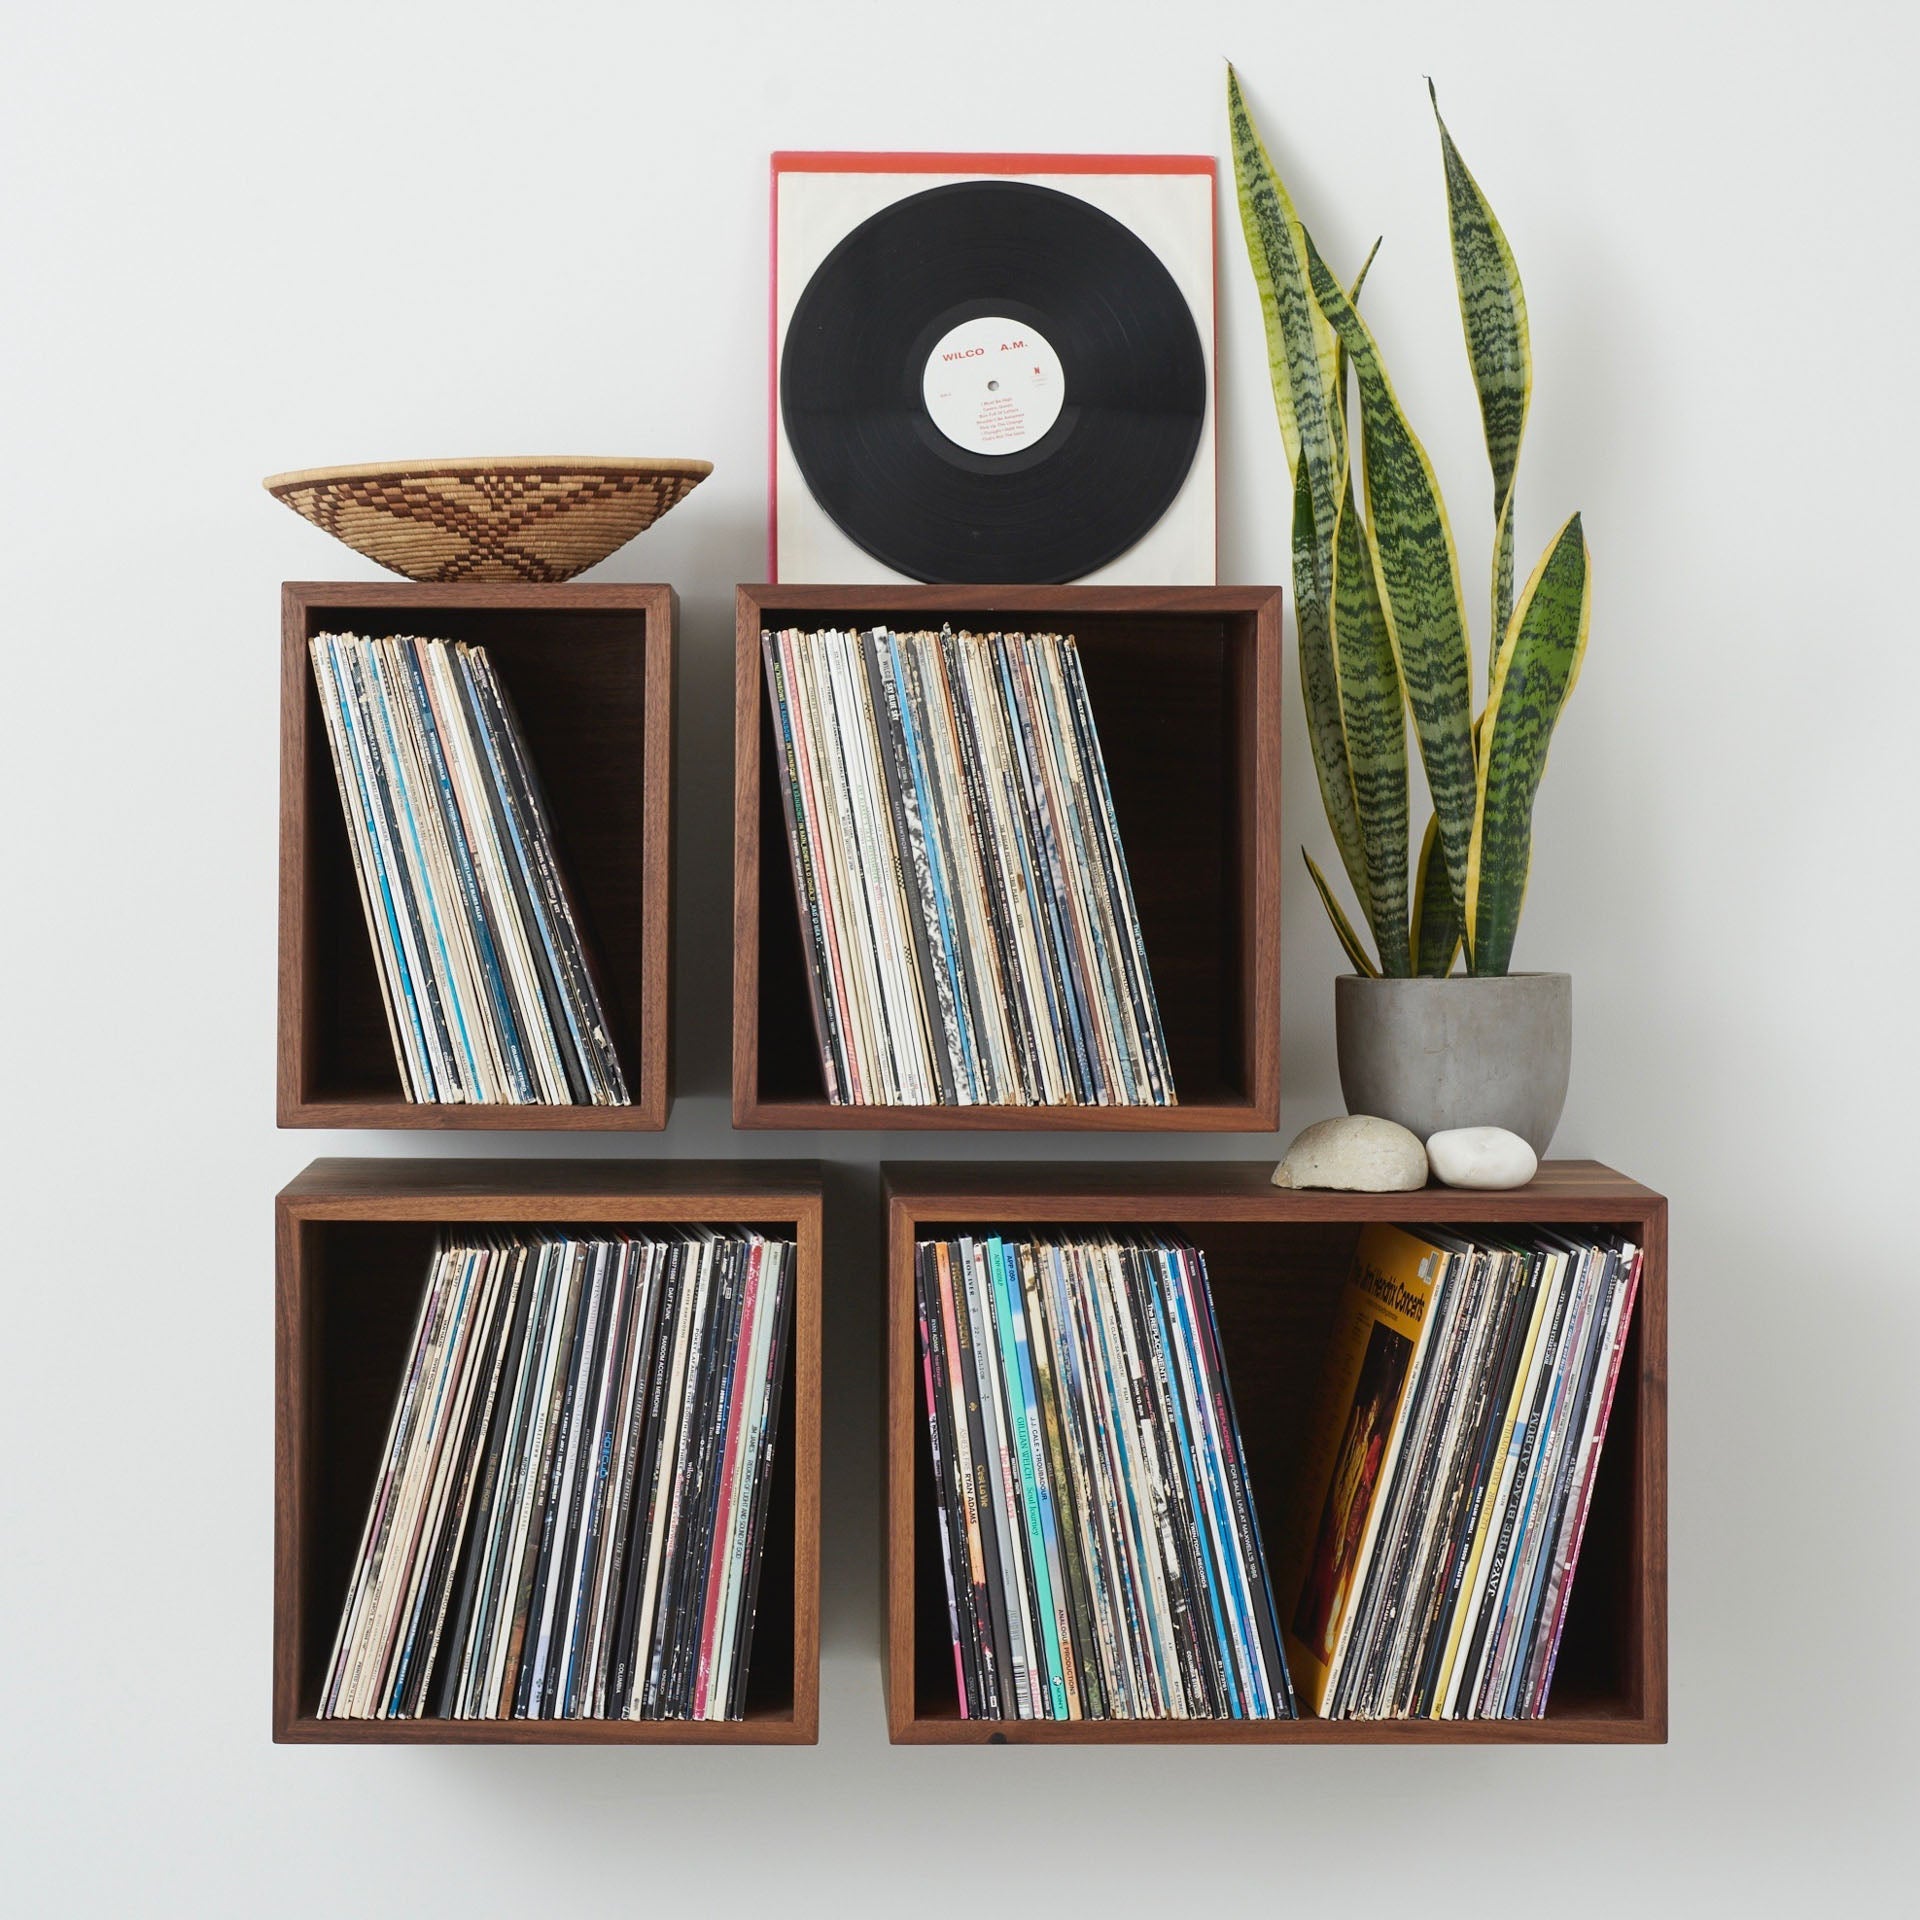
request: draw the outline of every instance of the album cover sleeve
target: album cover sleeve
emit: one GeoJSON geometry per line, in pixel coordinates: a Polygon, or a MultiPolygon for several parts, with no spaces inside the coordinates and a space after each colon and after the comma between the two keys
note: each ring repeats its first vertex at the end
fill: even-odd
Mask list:
{"type": "Polygon", "coordinates": [[[1627,1269],[1616,1326],[1606,1359],[1602,1391],[1585,1458],[1579,1471],[1577,1499],[1570,1526],[1558,1547],[1548,1589],[1548,1619],[1541,1649],[1528,1673],[1525,1712],[1536,1718],[1544,1713],[1593,1492],[1640,1283],[1644,1253],[1629,1244],[1622,1250],[1627,1269]]]}
{"type": "Polygon", "coordinates": [[[1322,1712],[1330,1664],[1361,1571],[1360,1551],[1382,1486],[1388,1456],[1402,1429],[1401,1416],[1407,1379],[1427,1324],[1439,1250],[1394,1227],[1374,1223],[1363,1231],[1343,1294],[1310,1437],[1302,1482],[1310,1498],[1283,1551],[1278,1589],[1287,1662],[1296,1687],[1315,1712],[1322,1712]]]}
{"type": "Polygon", "coordinates": [[[744,1718],[770,1505],[774,1497],[774,1457],[781,1428],[782,1406],[797,1279],[790,1259],[783,1261],[766,1387],[766,1413],[762,1425],[762,1452],[755,1473],[755,1498],[746,1547],[745,1582],[727,1703],[727,1718],[744,1718]]]}

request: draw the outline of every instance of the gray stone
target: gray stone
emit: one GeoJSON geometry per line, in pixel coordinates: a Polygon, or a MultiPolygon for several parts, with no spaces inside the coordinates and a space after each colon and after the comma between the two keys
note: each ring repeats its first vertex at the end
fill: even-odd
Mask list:
{"type": "Polygon", "coordinates": [[[1408,1191],[1425,1186],[1428,1172],[1427,1154],[1418,1137],[1393,1121],[1363,1115],[1332,1118],[1310,1125],[1297,1136],[1271,1177],[1276,1187],[1332,1189],[1374,1192],[1408,1191]]]}
{"type": "Polygon", "coordinates": [[[1502,1190],[1524,1186],[1534,1177],[1539,1162],[1531,1146],[1518,1135],[1502,1127],[1476,1126],[1438,1131],[1427,1140],[1427,1154],[1433,1176],[1449,1187],[1484,1190],[1502,1190]]]}
{"type": "Polygon", "coordinates": [[[1537,1155],[1544,1155],[1564,1107],[1571,1058],[1571,981],[1567,974],[1515,974],[1495,977],[1371,978],[1345,974],[1335,980],[1337,1050],[1342,1087],[1350,1112],[1390,1117],[1425,1139],[1438,1132],[1479,1125],[1499,1125],[1525,1138],[1537,1155]]]}

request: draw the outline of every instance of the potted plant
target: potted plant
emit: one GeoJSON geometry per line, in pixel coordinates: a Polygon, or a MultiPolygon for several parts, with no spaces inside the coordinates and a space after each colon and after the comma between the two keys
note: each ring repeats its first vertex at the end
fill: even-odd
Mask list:
{"type": "Polygon", "coordinates": [[[1330,273],[1274,170],[1230,68],[1228,106],[1243,228],[1265,318],[1272,382],[1293,488],[1291,543],[1301,688],[1327,822],[1375,948],[1369,950],[1310,854],[1306,864],[1354,972],[1336,979],[1336,1033],[1343,1090],[1350,1110],[1396,1120],[1422,1136],[1460,1125],[1504,1125],[1543,1153],[1560,1117],[1571,1063],[1571,983],[1567,974],[1508,971],[1531,857],[1531,810],[1554,726],[1578,675],[1589,626],[1589,558],[1577,512],[1557,532],[1516,597],[1514,582],[1514,478],[1533,374],[1520,275],[1498,222],[1440,121],[1458,299],[1494,479],[1488,694],[1477,716],[1459,563],[1434,470],[1400,407],[1358,299],[1372,256],[1349,288],[1330,273]],[[1410,860],[1408,717],[1433,805],[1417,854],[1410,860]],[[1349,380],[1358,390],[1358,460],[1349,421],[1349,380]]]}

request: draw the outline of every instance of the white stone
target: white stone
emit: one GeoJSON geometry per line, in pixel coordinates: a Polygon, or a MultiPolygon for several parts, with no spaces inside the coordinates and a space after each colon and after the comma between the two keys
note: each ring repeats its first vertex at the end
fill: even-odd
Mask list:
{"type": "Polygon", "coordinates": [[[1392,1121],[1370,1116],[1345,1116],[1314,1123],[1298,1135],[1271,1177],[1276,1187],[1334,1189],[1374,1192],[1409,1191],[1425,1186],[1428,1172],[1427,1154],[1416,1134],[1392,1121]]]}
{"type": "Polygon", "coordinates": [[[1483,1190],[1501,1190],[1522,1187],[1534,1177],[1538,1165],[1537,1156],[1527,1141],[1502,1127],[1483,1126],[1442,1130],[1427,1140],[1427,1153],[1433,1175],[1449,1187],[1483,1190]]]}

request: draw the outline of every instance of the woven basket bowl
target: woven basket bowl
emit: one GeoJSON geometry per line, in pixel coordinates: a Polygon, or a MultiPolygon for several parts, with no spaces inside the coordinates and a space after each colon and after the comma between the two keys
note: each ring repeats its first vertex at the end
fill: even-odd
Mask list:
{"type": "Polygon", "coordinates": [[[338,466],[278,474],[262,483],[273,496],[356,551],[413,581],[502,580],[562,582],[605,559],[686,496],[713,469],[701,459],[510,458],[338,466]]]}

